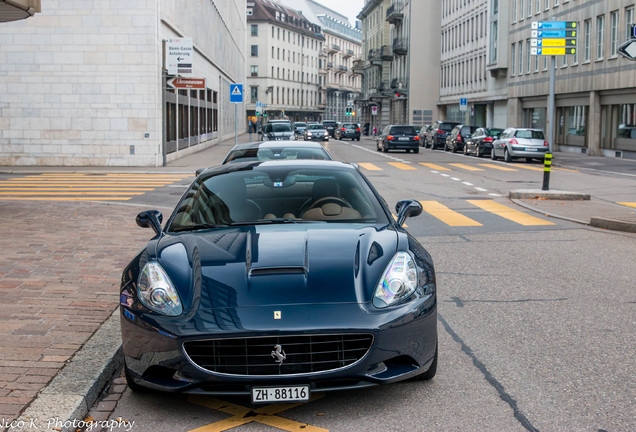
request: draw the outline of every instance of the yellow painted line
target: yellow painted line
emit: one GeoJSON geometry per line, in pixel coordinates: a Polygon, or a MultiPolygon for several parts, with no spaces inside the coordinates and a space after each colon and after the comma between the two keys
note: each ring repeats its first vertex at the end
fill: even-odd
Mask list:
{"type": "Polygon", "coordinates": [[[40,183],[28,182],[0,182],[0,186],[7,187],[11,186],[15,187],[34,186],[64,187],[66,186],[71,187],[75,186],[92,187],[102,187],[106,186],[110,187],[123,186],[156,187],[165,186],[172,183],[133,183],[129,182],[113,183],[109,182],[91,183],[70,183],[44,182],[40,183]]]}
{"type": "Polygon", "coordinates": [[[482,209],[514,222],[525,226],[546,225],[555,225],[554,223],[529,215],[496,202],[492,200],[468,200],[468,202],[482,209]]]}
{"type": "Polygon", "coordinates": [[[622,205],[636,208],[636,202],[618,202],[618,204],[622,205]]]}
{"type": "Polygon", "coordinates": [[[423,207],[423,210],[450,226],[482,226],[482,224],[452,210],[436,201],[420,201],[423,207]]]}
{"type": "Polygon", "coordinates": [[[31,187],[27,188],[23,187],[0,187],[0,191],[66,191],[117,191],[121,192],[134,191],[152,191],[156,188],[104,188],[106,187],[98,188],[85,188],[73,187],[71,186],[67,188],[53,188],[31,187]]]}
{"type": "MultiPolygon", "coordinates": [[[[24,196],[41,195],[85,195],[83,196],[90,195],[123,195],[119,192],[105,192],[101,191],[87,192],[69,192],[60,190],[56,192],[42,192],[38,191],[28,192],[24,191],[18,192],[3,192],[2,195],[20,195],[24,196]]],[[[124,195],[143,195],[143,192],[128,192],[124,195]]]]}
{"type": "Polygon", "coordinates": [[[391,165],[397,168],[404,170],[416,170],[416,168],[411,165],[399,162],[389,162],[389,165],[391,165]]]}
{"type": "Polygon", "coordinates": [[[544,171],[544,167],[530,166],[522,165],[518,165],[518,168],[521,168],[529,170],[540,171],[544,171]]]}
{"type": "Polygon", "coordinates": [[[450,169],[436,164],[430,163],[421,163],[421,162],[418,164],[440,171],[449,171],[450,169]]]}
{"type": "Polygon", "coordinates": [[[478,165],[482,166],[499,170],[504,171],[517,171],[516,169],[504,167],[499,165],[493,164],[480,164],[478,165]]]}
{"type": "MultiPolygon", "coordinates": [[[[392,213],[392,216],[395,221],[397,221],[397,217],[396,215],[392,213]]],[[[405,223],[404,222],[403,227],[407,228],[405,227],[407,227],[409,226],[405,223]]]]}
{"type": "Polygon", "coordinates": [[[574,170],[568,169],[557,167],[552,166],[552,169],[557,170],[559,170],[569,172],[575,172],[573,173],[579,172],[578,170],[574,170]]]}
{"type": "Polygon", "coordinates": [[[451,163],[448,165],[450,165],[463,169],[470,171],[484,171],[484,169],[475,167],[472,166],[459,163],[451,163]]]}
{"type": "Polygon", "coordinates": [[[83,200],[98,201],[102,200],[115,201],[120,201],[129,200],[133,197],[36,197],[38,196],[30,197],[8,197],[0,196],[0,200],[39,200],[62,201],[79,201],[83,200]]]}
{"type": "Polygon", "coordinates": [[[367,170],[372,171],[380,171],[383,169],[371,163],[359,163],[358,165],[362,167],[367,170]]]}
{"type": "Polygon", "coordinates": [[[37,174],[29,175],[29,177],[96,177],[100,176],[103,177],[109,177],[107,176],[118,177],[124,176],[127,177],[159,177],[182,178],[193,177],[190,175],[168,174],[160,174],[138,173],[43,173],[41,174],[37,174]]]}

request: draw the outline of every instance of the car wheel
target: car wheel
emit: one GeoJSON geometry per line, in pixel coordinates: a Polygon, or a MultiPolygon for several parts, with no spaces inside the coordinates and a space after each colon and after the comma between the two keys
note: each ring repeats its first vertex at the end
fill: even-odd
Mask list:
{"type": "Polygon", "coordinates": [[[465,155],[468,155],[468,151],[467,146],[465,143],[463,150],[463,154],[465,155]]]}
{"type": "Polygon", "coordinates": [[[532,163],[533,159],[534,158],[526,158],[526,162],[528,163],[532,163]]]}
{"type": "Polygon", "coordinates": [[[388,149],[383,143],[382,147],[382,151],[385,153],[389,152],[388,151],[388,149]]]}
{"type": "Polygon", "coordinates": [[[426,381],[430,380],[435,377],[437,369],[438,359],[438,345],[436,342],[436,349],[435,351],[433,360],[427,371],[419,375],[414,378],[415,380],[426,381]]]}
{"type": "Polygon", "coordinates": [[[376,151],[380,151],[381,150],[379,144],[379,142],[376,142],[376,151]]]}
{"type": "Polygon", "coordinates": [[[491,150],[491,160],[496,161],[497,159],[497,155],[496,157],[494,146],[493,147],[491,150]]]}
{"type": "Polygon", "coordinates": [[[456,145],[454,144],[453,143],[450,149],[452,153],[457,153],[458,150],[456,145]]]}
{"type": "Polygon", "coordinates": [[[504,159],[506,163],[512,162],[512,158],[509,153],[507,148],[505,148],[504,151],[504,159]]]}
{"type": "Polygon", "coordinates": [[[419,147],[414,149],[413,150],[414,153],[419,153],[419,147]]]}
{"type": "Polygon", "coordinates": [[[479,145],[478,144],[475,148],[475,157],[479,157],[478,158],[482,156],[481,153],[479,145]]]}
{"type": "Polygon", "coordinates": [[[359,138],[358,136],[357,141],[360,141],[360,137],[359,138]]]}

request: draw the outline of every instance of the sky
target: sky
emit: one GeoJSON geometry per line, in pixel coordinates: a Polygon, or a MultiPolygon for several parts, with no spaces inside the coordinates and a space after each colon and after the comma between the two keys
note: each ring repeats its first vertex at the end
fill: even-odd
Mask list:
{"type": "Polygon", "coordinates": [[[327,7],[348,17],[350,22],[352,26],[355,25],[356,17],[364,6],[364,0],[315,0],[316,2],[321,4],[327,7]]]}

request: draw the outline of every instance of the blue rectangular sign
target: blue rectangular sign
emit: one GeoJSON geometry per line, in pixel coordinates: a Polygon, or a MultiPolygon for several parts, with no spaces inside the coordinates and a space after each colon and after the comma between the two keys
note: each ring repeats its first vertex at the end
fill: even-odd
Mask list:
{"type": "Polygon", "coordinates": [[[233,103],[242,103],[243,101],[243,84],[230,84],[230,102],[233,103]]]}
{"type": "Polygon", "coordinates": [[[577,28],[577,22],[569,21],[540,21],[532,23],[532,29],[543,30],[559,30],[572,29],[577,28]]]}
{"type": "Polygon", "coordinates": [[[631,38],[632,38],[636,39],[636,24],[633,24],[631,27],[631,38]]]}

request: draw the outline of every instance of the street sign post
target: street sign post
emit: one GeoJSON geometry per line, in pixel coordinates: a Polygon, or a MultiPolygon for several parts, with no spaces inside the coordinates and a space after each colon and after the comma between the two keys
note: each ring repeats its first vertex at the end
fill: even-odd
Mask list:
{"type": "Polygon", "coordinates": [[[465,98],[460,98],[460,102],[459,107],[460,111],[467,111],[467,99],[465,98]]]}
{"type": "Polygon", "coordinates": [[[230,102],[235,104],[235,145],[239,144],[238,143],[238,104],[243,102],[243,84],[230,84],[230,102]]]}
{"type": "Polygon", "coordinates": [[[165,40],[165,65],[168,75],[187,74],[191,74],[193,67],[193,45],[192,38],[174,38],[165,40]]]}
{"type": "Polygon", "coordinates": [[[175,77],[167,80],[167,85],[173,88],[178,89],[206,89],[206,78],[191,78],[175,77]]]}

